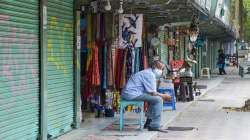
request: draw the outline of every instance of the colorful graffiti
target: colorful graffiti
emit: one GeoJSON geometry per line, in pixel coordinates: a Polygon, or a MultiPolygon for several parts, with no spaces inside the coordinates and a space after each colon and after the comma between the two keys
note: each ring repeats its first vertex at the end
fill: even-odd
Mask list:
{"type": "MultiPolygon", "coordinates": [[[[60,31],[57,42],[58,41],[60,42],[58,44],[58,42],[55,43],[55,40],[51,38],[48,39],[48,61],[54,64],[55,65],[57,70],[62,70],[64,74],[64,76],[67,76],[69,74],[69,70],[67,69],[67,65],[64,60],[66,55],[65,50],[68,49],[73,49],[73,47],[66,47],[65,40],[67,39],[65,34],[69,32],[72,32],[72,25],[68,24],[64,24],[63,27],[63,29],[59,24],[59,22],[57,17],[51,17],[50,20],[48,27],[49,30],[53,30],[60,31]],[[61,49],[58,51],[57,47],[61,49]]],[[[73,39],[73,34],[72,37],[73,39]]]]}
{"type": "MultiPolygon", "coordinates": [[[[10,97],[15,96],[19,94],[26,94],[31,92],[30,89],[38,86],[38,66],[39,62],[38,55],[38,34],[33,34],[27,33],[27,29],[21,28],[12,27],[8,26],[8,23],[11,22],[11,17],[7,15],[0,15],[0,26],[5,26],[6,28],[5,30],[1,30],[0,33],[0,82],[1,80],[0,89],[1,87],[0,94],[0,98],[4,99],[10,97]]],[[[6,102],[0,102],[1,107],[1,103],[5,104],[6,102]]],[[[15,106],[15,103],[10,105],[15,106]]]]}

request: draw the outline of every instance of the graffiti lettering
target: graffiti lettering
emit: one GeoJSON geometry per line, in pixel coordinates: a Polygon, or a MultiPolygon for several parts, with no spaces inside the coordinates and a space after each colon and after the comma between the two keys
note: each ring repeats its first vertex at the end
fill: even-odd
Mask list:
{"type": "MultiPolygon", "coordinates": [[[[32,54],[36,53],[36,50],[33,50],[32,48],[34,41],[37,41],[37,35],[35,34],[29,34],[25,33],[25,30],[20,28],[6,26],[7,32],[8,32],[6,36],[1,36],[0,39],[0,47],[2,48],[0,51],[1,55],[7,56],[5,58],[5,59],[0,60],[0,76],[1,84],[1,85],[5,84],[5,92],[1,94],[0,95],[0,96],[4,96],[4,94],[12,94],[14,95],[18,93],[25,93],[29,92],[29,87],[28,87],[30,83],[34,83],[32,87],[35,83],[37,86],[38,82],[34,80],[36,79],[37,81],[38,77],[38,71],[36,67],[32,62],[32,54]],[[20,60],[14,55],[23,55],[24,59],[20,59],[20,60]],[[28,73],[32,73],[32,78],[29,77],[28,73]],[[22,90],[22,92],[19,91],[22,90]],[[7,87],[7,92],[6,90],[7,87]]],[[[0,24],[3,23],[8,23],[10,18],[8,15],[0,15],[0,24]]]]}
{"type": "Polygon", "coordinates": [[[48,29],[52,30],[54,27],[58,32],[58,30],[60,31],[59,38],[59,49],[60,47],[59,53],[56,49],[56,47],[53,41],[53,39],[48,39],[48,61],[53,63],[56,67],[57,70],[62,70],[64,74],[64,76],[67,76],[69,72],[67,68],[67,66],[64,59],[65,57],[65,33],[68,33],[66,32],[71,31],[70,29],[71,25],[69,24],[64,24],[64,27],[62,28],[61,29],[59,25],[58,27],[58,18],[56,17],[51,17],[50,20],[50,22],[48,26],[48,29]]]}
{"type": "Polygon", "coordinates": [[[3,23],[9,20],[9,16],[5,15],[1,15],[0,13],[0,23],[3,23]]]}

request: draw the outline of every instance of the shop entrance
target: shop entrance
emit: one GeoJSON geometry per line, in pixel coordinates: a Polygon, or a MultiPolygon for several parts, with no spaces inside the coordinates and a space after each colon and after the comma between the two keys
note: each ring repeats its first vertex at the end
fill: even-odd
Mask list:
{"type": "MultiPolygon", "coordinates": [[[[146,51],[141,43],[143,42],[142,31],[143,23],[142,18],[143,18],[142,14],[130,14],[124,15],[124,23],[131,24],[131,21],[127,19],[134,19],[134,26],[129,26],[125,28],[126,25],[119,27],[119,15],[109,14],[86,14],[82,13],[81,18],[81,89],[81,99],[82,103],[81,106],[83,123],[85,119],[91,118],[114,117],[119,107],[120,93],[126,82],[130,77],[133,74],[148,67],[148,60],[146,56],[146,51]],[[123,44],[119,44],[119,35],[124,39],[123,44]],[[132,34],[129,28],[135,28],[132,34]],[[140,38],[138,38],[133,34],[139,34],[140,38]],[[122,31],[122,36],[118,33],[122,31]]],[[[132,111],[134,107],[129,107],[128,110],[132,111]]]]}
{"type": "Polygon", "coordinates": [[[113,61],[113,55],[110,40],[111,32],[107,33],[107,32],[112,30],[112,15],[96,14],[88,14],[82,13],[80,22],[81,32],[81,94],[81,99],[82,121],[84,122],[85,119],[93,118],[110,117],[114,117],[114,84],[113,61]],[[109,26],[108,28],[107,23],[109,26]]]}

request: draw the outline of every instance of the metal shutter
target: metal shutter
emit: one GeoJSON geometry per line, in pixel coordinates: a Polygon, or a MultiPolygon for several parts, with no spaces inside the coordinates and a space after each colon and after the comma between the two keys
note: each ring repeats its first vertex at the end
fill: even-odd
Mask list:
{"type": "Polygon", "coordinates": [[[39,128],[39,39],[39,0],[1,0],[0,3],[0,140],[35,140],[38,138],[39,128]]]}
{"type": "Polygon", "coordinates": [[[72,129],[71,126],[73,122],[73,18],[73,0],[48,0],[48,132],[49,138],[58,136],[72,129]]]}

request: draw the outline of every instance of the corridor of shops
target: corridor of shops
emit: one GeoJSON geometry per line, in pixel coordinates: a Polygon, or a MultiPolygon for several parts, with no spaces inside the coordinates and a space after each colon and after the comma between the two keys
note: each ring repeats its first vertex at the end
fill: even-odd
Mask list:
{"type": "Polygon", "coordinates": [[[90,0],[0,0],[0,140],[139,140],[190,140],[217,140],[250,139],[248,134],[249,128],[249,87],[250,80],[249,13],[250,9],[248,0],[90,0]],[[121,98],[122,92],[129,80],[136,74],[145,70],[149,70],[153,76],[149,82],[153,82],[154,93],[161,98],[163,109],[159,109],[161,120],[160,127],[151,131],[149,127],[142,128],[147,119],[150,105],[147,101],[127,100],[121,98]],[[155,73],[157,63],[161,64],[160,74],[155,73]],[[169,133],[164,133],[158,130],[165,130],[169,133]]]}

